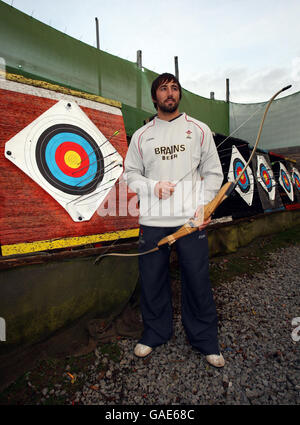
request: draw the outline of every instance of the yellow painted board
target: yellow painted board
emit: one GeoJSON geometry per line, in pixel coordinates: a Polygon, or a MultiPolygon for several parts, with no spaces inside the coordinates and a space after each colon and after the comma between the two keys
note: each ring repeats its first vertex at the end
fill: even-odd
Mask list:
{"type": "Polygon", "coordinates": [[[105,98],[101,96],[87,93],[76,90],[70,89],[59,85],[46,82],[47,81],[36,80],[24,77],[20,75],[8,73],[4,73],[3,71],[0,71],[0,77],[3,76],[8,80],[46,89],[70,95],[77,97],[85,98],[85,99],[105,104],[119,108],[122,108],[122,102],[114,100],[105,98]]]}
{"type": "Polygon", "coordinates": [[[64,248],[72,247],[76,246],[102,242],[112,241],[117,239],[121,239],[137,237],[139,234],[139,228],[135,228],[116,232],[112,232],[100,234],[59,239],[40,241],[7,245],[1,245],[2,256],[6,256],[19,254],[23,254],[41,251],[64,248]]]}

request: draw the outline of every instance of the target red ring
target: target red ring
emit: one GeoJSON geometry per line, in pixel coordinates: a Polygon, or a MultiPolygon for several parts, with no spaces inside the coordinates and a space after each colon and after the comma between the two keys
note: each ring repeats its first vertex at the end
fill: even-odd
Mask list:
{"type": "Polygon", "coordinates": [[[263,170],[263,173],[262,173],[264,181],[267,186],[269,186],[270,182],[270,178],[266,170],[263,170]]]}
{"type": "Polygon", "coordinates": [[[58,166],[62,172],[69,176],[74,177],[81,177],[86,174],[89,166],[89,159],[85,151],[79,144],[72,142],[67,141],[59,145],[55,153],[55,160],[58,166]],[[71,153],[75,153],[73,161],[69,162],[67,160],[67,156],[73,154],[71,153]]]}
{"type": "Polygon", "coordinates": [[[238,181],[238,185],[242,192],[245,193],[249,192],[250,188],[250,183],[249,178],[247,172],[244,168],[245,164],[242,162],[240,158],[235,158],[233,162],[233,166],[234,178],[240,177],[238,181]],[[242,171],[244,173],[241,175],[242,171]]]}
{"type": "MultiPolygon", "coordinates": [[[[243,184],[244,185],[247,181],[245,174],[244,172],[240,179],[241,184],[243,184]]],[[[239,166],[236,171],[237,176],[241,176],[240,175],[243,170],[244,169],[240,166],[239,166]]]]}

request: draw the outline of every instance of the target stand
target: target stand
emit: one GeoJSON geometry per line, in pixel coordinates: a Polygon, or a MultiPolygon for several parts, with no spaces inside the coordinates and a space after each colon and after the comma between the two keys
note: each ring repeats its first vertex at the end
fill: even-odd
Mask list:
{"type": "Polygon", "coordinates": [[[60,100],[12,138],[5,145],[5,157],[16,165],[59,203],[75,222],[89,221],[123,172],[123,160],[121,156],[95,125],[75,102],[60,100]]]}

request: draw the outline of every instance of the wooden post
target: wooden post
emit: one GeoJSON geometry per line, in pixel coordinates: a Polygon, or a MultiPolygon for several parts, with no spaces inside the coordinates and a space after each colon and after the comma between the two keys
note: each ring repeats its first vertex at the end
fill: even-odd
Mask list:
{"type": "MultiPolygon", "coordinates": [[[[101,63],[100,58],[99,56],[97,63],[98,82],[98,94],[101,95],[102,88],[101,73],[101,63]]],[[[99,32],[99,24],[98,19],[99,18],[95,17],[96,31],[96,41],[97,49],[101,50],[100,49],[100,45],[99,32]]]]}
{"type": "Polygon", "coordinates": [[[99,31],[99,26],[98,19],[99,18],[95,17],[96,29],[96,38],[97,48],[100,49],[99,31]]]}
{"type": "Polygon", "coordinates": [[[139,50],[137,52],[137,67],[138,67],[137,71],[136,90],[136,107],[139,109],[141,109],[142,101],[142,52],[143,51],[139,50]]]}
{"type": "Polygon", "coordinates": [[[227,77],[226,82],[226,102],[229,103],[230,95],[229,84],[229,80],[227,77]]]}
{"type": "Polygon", "coordinates": [[[174,57],[175,67],[175,75],[179,82],[179,71],[178,60],[178,56],[176,56],[174,57]]]}
{"type": "Polygon", "coordinates": [[[140,68],[142,68],[142,52],[143,51],[139,50],[137,52],[137,66],[140,68]]]}

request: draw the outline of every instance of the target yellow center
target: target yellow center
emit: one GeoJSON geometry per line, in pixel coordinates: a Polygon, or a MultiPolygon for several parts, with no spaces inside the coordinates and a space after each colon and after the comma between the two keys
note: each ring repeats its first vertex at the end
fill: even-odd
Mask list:
{"type": "Polygon", "coordinates": [[[71,168],[77,168],[80,166],[81,162],[81,158],[79,154],[77,152],[70,150],[65,153],[64,158],[65,164],[71,168]]]}

